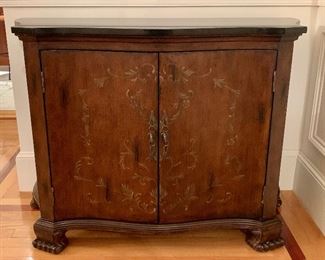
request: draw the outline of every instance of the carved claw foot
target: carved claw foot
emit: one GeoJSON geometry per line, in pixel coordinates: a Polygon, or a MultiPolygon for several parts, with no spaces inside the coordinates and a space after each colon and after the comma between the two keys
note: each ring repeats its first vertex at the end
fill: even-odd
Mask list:
{"type": "Polygon", "coordinates": [[[34,198],[34,196],[31,200],[30,205],[31,208],[37,210],[39,209],[39,206],[37,202],[34,198]]]}
{"type": "Polygon", "coordinates": [[[66,230],[55,230],[54,224],[51,222],[40,219],[34,224],[34,231],[37,237],[33,242],[33,246],[38,249],[54,254],[59,254],[68,244],[68,240],[65,235],[66,230]]]}
{"type": "Polygon", "coordinates": [[[257,251],[264,252],[278,248],[284,245],[284,240],[280,237],[282,223],[281,225],[280,220],[276,219],[264,222],[261,223],[261,227],[255,229],[249,230],[246,231],[246,241],[251,247],[257,251]]]}
{"type": "Polygon", "coordinates": [[[258,237],[261,235],[259,234],[254,234],[254,231],[250,233],[252,233],[254,237],[249,239],[246,239],[246,241],[251,247],[257,251],[264,252],[278,248],[284,245],[284,240],[280,237],[276,239],[264,241],[263,243],[258,237]]]}
{"type": "Polygon", "coordinates": [[[58,254],[67,246],[67,239],[65,239],[66,241],[62,241],[58,243],[55,243],[47,241],[42,240],[37,238],[32,242],[34,247],[40,250],[48,252],[54,254],[58,254]]]}
{"type": "Polygon", "coordinates": [[[276,208],[277,214],[280,214],[280,211],[282,203],[280,192],[280,187],[278,190],[277,200],[277,204],[276,208]]]}

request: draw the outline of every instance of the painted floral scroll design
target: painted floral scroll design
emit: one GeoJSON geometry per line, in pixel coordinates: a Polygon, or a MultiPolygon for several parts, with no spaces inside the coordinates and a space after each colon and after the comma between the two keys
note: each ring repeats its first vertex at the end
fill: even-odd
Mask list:
{"type": "Polygon", "coordinates": [[[190,107],[191,98],[193,97],[193,90],[187,88],[187,84],[195,73],[193,70],[184,66],[180,67],[173,64],[169,64],[162,68],[159,77],[161,82],[166,81],[167,84],[175,86],[176,97],[177,101],[172,104],[173,110],[172,114],[168,116],[168,121],[175,121],[184,111],[190,107]]]}
{"type": "MultiPolygon", "coordinates": [[[[90,183],[96,187],[105,191],[105,200],[99,199],[91,192],[86,192],[86,198],[91,204],[106,203],[111,201],[108,195],[107,183],[102,176],[96,180],[84,173],[90,173],[84,169],[94,166],[94,161],[91,136],[90,131],[90,110],[87,101],[87,95],[88,89],[79,89],[78,93],[81,103],[81,113],[82,133],[80,136],[85,152],[75,164],[75,170],[74,179],[78,181],[90,183]]],[[[149,80],[156,80],[156,69],[154,65],[147,63],[125,70],[121,75],[114,73],[111,68],[107,68],[105,76],[94,78],[94,85],[99,89],[107,87],[113,78],[119,78],[134,83],[138,82],[145,83],[149,80]]],[[[150,153],[146,160],[152,159],[157,160],[156,142],[155,138],[158,126],[155,116],[153,111],[148,111],[144,106],[142,102],[143,94],[143,89],[134,89],[130,87],[126,92],[126,96],[134,110],[143,118],[149,118],[148,123],[148,134],[150,153]]],[[[134,191],[126,184],[121,184],[121,195],[125,197],[124,201],[132,201],[139,207],[137,208],[152,214],[156,211],[153,202],[157,200],[157,195],[155,195],[156,199],[152,199],[152,203],[144,203],[140,201],[142,194],[134,191]]],[[[137,167],[140,170],[133,172],[132,179],[139,182],[143,186],[155,180],[150,175],[149,169],[144,163],[138,162],[137,167]]],[[[131,166],[128,161],[134,159],[134,154],[130,147],[130,140],[124,140],[124,150],[120,152],[120,159],[119,164],[122,171],[131,170],[131,166]]]]}
{"type": "Polygon", "coordinates": [[[168,192],[164,188],[165,184],[167,186],[171,185],[176,187],[181,184],[189,172],[195,169],[198,161],[198,155],[195,150],[196,139],[192,137],[189,141],[188,147],[184,153],[177,158],[173,155],[169,153],[169,128],[171,124],[175,123],[180,116],[190,107],[191,100],[193,96],[193,90],[188,88],[188,84],[195,73],[193,70],[184,66],[179,67],[174,64],[168,64],[167,66],[162,68],[160,74],[160,81],[166,85],[174,87],[176,97],[176,101],[172,105],[172,111],[169,115],[165,109],[160,111],[159,131],[161,139],[161,144],[159,160],[160,166],[163,162],[167,167],[164,173],[164,178],[160,186],[160,193],[159,198],[163,213],[166,214],[180,207],[187,211],[190,206],[191,202],[198,199],[198,197],[195,184],[190,184],[181,192],[177,192],[173,200],[170,200],[168,192]]]}
{"type": "Polygon", "coordinates": [[[139,192],[136,192],[129,187],[129,185],[125,184],[121,184],[121,189],[122,195],[123,197],[122,202],[126,201],[130,203],[130,211],[134,212],[134,207],[143,211],[149,214],[153,214],[156,212],[157,208],[156,209],[157,201],[157,191],[153,190],[149,192],[150,197],[150,201],[146,203],[143,199],[143,194],[139,192]]]}
{"type": "MultiPolygon", "coordinates": [[[[158,124],[154,110],[146,108],[143,101],[145,90],[140,86],[132,83],[145,83],[149,81],[156,81],[156,68],[153,64],[145,63],[144,64],[127,69],[120,74],[115,73],[112,68],[107,68],[105,76],[95,79],[98,88],[103,88],[114,79],[118,79],[125,80],[130,82],[129,87],[126,91],[125,95],[128,100],[130,105],[137,113],[141,119],[147,121],[147,132],[149,148],[149,153],[142,163],[139,159],[135,160],[137,156],[132,148],[132,143],[130,139],[126,137],[123,141],[123,145],[119,155],[119,165],[121,172],[131,176],[131,180],[138,182],[142,186],[152,185],[152,182],[156,182],[156,179],[150,176],[151,173],[146,163],[152,160],[157,161],[157,136],[158,124]]],[[[120,187],[120,193],[122,196],[122,202],[128,203],[131,211],[140,210],[149,214],[154,214],[157,209],[157,192],[153,191],[150,192],[150,201],[145,201],[145,194],[132,189],[132,185],[123,182],[120,187]]]]}
{"type": "Polygon", "coordinates": [[[230,87],[227,83],[225,79],[221,78],[213,78],[213,87],[214,91],[221,90],[228,92],[232,96],[228,109],[227,123],[228,129],[227,128],[228,137],[225,141],[225,149],[224,154],[226,154],[226,158],[224,161],[224,166],[226,170],[225,174],[214,176],[212,173],[209,177],[206,193],[207,193],[207,200],[204,202],[207,204],[215,203],[220,204],[224,204],[233,199],[234,194],[233,191],[229,190],[229,187],[236,187],[233,182],[238,182],[246,176],[242,172],[242,167],[241,162],[237,156],[234,153],[233,147],[234,147],[238,140],[238,135],[235,130],[236,111],[239,95],[240,97],[240,90],[230,87]]]}
{"type": "Polygon", "coordinates": [[[191,184],[187,186],[183,192],[176,193],[174,200],[170,203],[166,203],[164,207],[163,208],[163,213],[166,214],[176,209],[177,208],[182,207],[185,211],[189,211],[188,210],[192,201],[198,200],[199,198],[197,194],[195,184],[191,184]]]}
{"type": "Polygon", "coordinates": [[[165,163],[169,165],[164,175],[164,179],[162,184],[160,188],[160,202],[163,206],[162,210],[164,214],[166,214],[180,207],[187,211],[190,206],[191,202],[196,200],[199,198],[196,189],[196,185],[193,183],[186,186],[182,192],[176,192],[176,196],[170,201],[168,198],[168,192],[164,188],[165,184],[167,186],[173,185],[175,188],[182,186],[185,178],[189,174],[197,167],[198,158],[198,154],[195,150],[195,144],[196,140],[192,138],[188,147],[184,153],[180,156],[179,160],[175,160],[175,158],[169,155],[162,159],[161,163],[165,163]]]}
{"type": "Polygon", "coordinates": [[[157,145],[157,139],[158,123],[157,119],[154,112],[155,111],[151,111],[149,120],[148,125],[148,133],[147,133],[149,140],[149,152],[150,150],[149,158],[146,159],[153,159],[151,160],[157,161],[158,152],[157,145]]]}
{"type": "MultiPolygon", "coordinates": [[[[87,89],[79,89],[78,92],[82,106],[81,113],[81,122],[83,127],[80,136],[83,145],[85,149],[85,153],[79,159],[75,164],[75,169],[74,180],[89,183],[97,188],[101,189],[105,194],[106,199],[108,198],[107,193],[107,184],[105,180],[100,176],[96,181],[85,173],[89,173],[89,171],[83,171],[84,167],[89,169],[93,164],[94,166],[94,161],[92,149],[92,142],[90,132],[90,110],[86,98],[87,89]]],[[[95,195],[91,192],[87,192],[86,199],[92,204],[98,204],[99,200],[95,198],[95,195]]]]}
{"type": "Polygon", "coordinates": [[[246,176],[242,172],[242,166],[237,156],[231,156],[228,154],[226,158],[225,165],[225,169],[229,168],[225,173],[216,175],[212,174],[209,175],[207,186],[207,198],[205,202],[207,204],[215,203],[220,204],[224,204],[233,199],[234,195],[233,191],[229,190],[229,187],[236,187],[235,183],[240,181],[246,176]],[[233,172],[233,167],[235,169],[233,172]]]}
{"type": "Polygon", "coordinates": [[[96,77],[94,80],[95,83],[98,88],[104,88],[108,81],[109,82],[114,78],[118,79],[127,80],[135,83],[136,82],[140,82],[145,83],[150,80],[152,79],[156,80],[156,69],[155,65],[148,63],[143,63],[141,65],[126,69],[123,73],[119,74],[113,71],[113,69],[109,67],[106,70],[106,75],[100,77],[96,77]]]}
{"type": "Polygon", "coordinates": [[[128,139],[124,140],[123,145],[124,149],[120,152],[120,156],[119,165],[122,172],[129,171],[133,171],[131,177],[133,180],[137,180],[142,186],[144,186],[148,184],[146,183],[153,182],[156,180],[154,178],[150,177],[150,171],[148,167],[147,167],[145,163],[137,162],[136,162],[138,170],[134,172],[133,165],[132,165],[135,160],[134,158],[136,157],[135,152],[130,148],[131,144],[131,140],[128,139]]]}
{"type": "MultiPolygon", "coordinates": [[[[162,163],[168,165],[165,173],[163,182],[168,186],[170,184],[176,187],[181,183],[189,172],[195,169],[198,161],[198,155],[195,149],[196,138],[190,138],[186,151],[177,158],[169,153],[169,126],[175,122],[185,109],[189,107],[190,103],[190,98],[193,92],[192,90],[187,90],[187,92],[178,92],[178,102],[174,104],[175,112],[169,117],[165,109],[161,111],[159,125],[159,131],[161,139],[160,145],[161,143],[159,158],[159,164],[161,169],[162,163]]],[[[191,184],[185,188],[184,192],[178,192],[170,204],[168,198],[168,194],[164,187],[164,183],[160,187],[160,193],[159,197],[162,210],[164,214],[174,210],[179,207],[183,207],[187,211],[191,202],[198,199],[195,184],[191,184]]],[[[180,79],[177,78],[173,79],[172,76],[167,76],[167,80],[174,80],[182,83],[190,81],[187,77],[192,75],[193,71],[182,68],[182,75],[180,79]]]]}
{"type": "MultiPolygon", "coordinates": [[[[202,79],[209,78],[206,80],[212,80],[211,84],[214,90],[218,90],[227,91],[233,97],[230,102],[228,110],[228,130],[229,136],[226,141],[227,151],[227,158],[225,162],[225,168],[229,167],[229,172],[233,177],[223,176],[217,181],[217,176],[213,176],[214,181],[210,181],[205,191],[202,191],[198,194],[194,183],[187,185],[183,193],[179,193],[171,200],[166,200],[168,195],[162,184],[160,190],[160,195],[161,205],[164,205],[163,210],[165,214],[180,207],[187,211],[191,202],[197,199],[201,193],[205,194],[207,204],[214,203],[226,203],[233,198],[233,192],[226,189],[230,187],[230,183],[238,181],[245,177],[241,172],[241,163],[237,156],[230,156],[232,148],[239,139],[234,127],[236,113],[237,101],[241,91],[228,85],[224,78],[213,77],[214,72],[211,67],[206,73],[199,73],[191,69],[184,66],[178,66],[174,64],[170,64],[161,70],[160,81],[166,81],[168,85],[172,84],[175,89],[177,100],[173,105],[174,112],[168,116],[166,110],[162,111],[160,123],[160,133],[168,135],[168,126],[180,116],[184,111],[190,107],[191,100],[194,95],[193,89],[188,89],[188,84],[193,77],[202,79]],[[235,173],[230,169],[235,164],[235,173]],[[171,203],[167,202],[174,201],[171,203]]],[[[166,185],[179,186],[184,186],[184,181],[186,177],[186,173],[190,170],[195,169],[197,163],[198,157],[194,151],[196,139],[192,138],[187,153],[191,158],[193,164],[187,167],[188,170],[176,171],[183,163],[181,160],[175,161],[173,157],[168,155],[169,141],[163,143],[160,156],[160,161],[168,161],[170,166],[166,172],[166,185]]]]}
{"type": "Polygon", "coordinates": [[[195,150],[195,146],[196,140],[192,137],[189,142],[189,144],[185,152],[181,155],[180,160],[175,161],[173,157],[169,156],[164,159],[165,163],[168,163],[169,165],[168,169],[165,174],[166,174],[166,178],[169,183],[173,186],[177,186],[177,185],[181,184],[182,180],[185,179],[187,173],[195,169],[197,165],[198,161],[198,154],[195,150]],[[176,175],[175,172],[179,172],[176,175]]]}
{"type": "MultiPolygon", "coordinates": [[[[124,142],[124,149],[120,153],[120,160],[119,164],[120,166],[121,172],[125,172],[130,173],[131,180],[136,181],[142,186],[147,186],[151,183],[155,183],[157,179],[150,177],[150,171],[147,166],[143,163],[137,161],[137,171],[132,166],[134,159],[135,155],[133,150],[130,148],[131,144],[130,140],[126,139],[124,142]]],[[[121,188],[122,202],[126,202],[130,204],[130,210],[133,211],[136,209],[140,210],[149,214],[154,214],[157,209],[157,192],[153,191],[150,192],[150,201],[148,202],[144,200],[144,195],[146,195],[136,191],[129,185],[127,184],[121,184],[121,188]]]]}
{"type": "MultiPolygon", "coordinates": [[[[188,84],[193,76],[204,78],[210,76],[213,72],[211,67],[207,73],[199,74],[185,67],[176,68],[174,74],[169,74],[163,70],[160,76],[160,80],[167,80],[169,83],[176,82],[176,90],[177,100],[173,105],[173,113],[168,116],[166,111],[162,111],[159,123],[159,133],[164,141],[161,150],[159,160],[159,165],[163,161],[169,163],[169,168],[167,172],[167,181],[173,186],[178,186],[183,182],[189,172],[196,168],[198,161],[198,155],[195,149],[196,139],[191,137],[187,151],[177,160],[170,155],[168,150],[169,146],[168,134],[169,125],[175,121],[190,107],[191,100],[195,92],[191,89],[187,89],[188,84]],[[184,171],[176,171],[180,167],[185,167],[184,171]]],[[[94,164],[94,160],[92,156],[92,145],[89,128],[90,120],[90,111],[85,97],[86,89],[80,89],[78,93],[80,97],[82,105],[82,113],[81,120],[83,124],[83,132],[80,137],[86,150],[85,155],[78,160],[75,165],[75,173],[74,178],[79,181],[92,182],[96,187],[106,189],[107,191],[107,184],[102,177],[95,181],[88,177],[81,174],[82,167],[90,167],[94,164]]],[[[150,151],[146,160],[158,160],[157,156],[156,137],[158,129],[158,123],[154,111],[148,109],[144,106],[143,99],[143,89],[134,89],[130,87],[126,92],[126,97],[129,101],[130,105],[140,116],[148,121],[148,136],[150,151]]],[[[104,88],[112,78],[122,78],[131,82],[145,82],[149,80],[156,80],[156,70],[154,66],[150,64],[146,64],[127,70],[123,74],[119,75],[114,73],[108,67],[106,76],[94,79],[97,88],[104,88]],[[141,68],[146,70],[142,72],[141,68]]],[[[229,91],[234,97],[229,107],[228,122],[230,136],[226,141],[227,148],[228,150],[236,144],[238,137],[235,132],[234,126],[235,112],[240,91],[229,87],[224,79],[220,78],[213,78],[212,83],[213,89],[220,90],[229,91]]],[[[134,191],[128,184],[121,184],[121,192],[124,202],[131,203],[132,210],[136,208],[151,214],[156,213],[157,197],[157,192],[151,191],[152,200],[146,202],[142,200],[144,194],[134,191]]],[[[232,199],[233,193],[224,189],[228,187],[226,178],[210,177],[214,181],[210,181],[206,191],[208,198],[205,203],[225,203],[232,199]],[[210,192],[214,189],[218,189],[218,192],[210,192]]],[[[170,204],[164,208],[164,214],[179,207],[183,207],[187,212],[192,201],[197,200],[201,194],[198,194],[195,184],[188,184],[182,192],[177,193],[177,198],[170,204]]],[[[120,159],[119,164],[122,172],[132,170],[132,161],[135,156],[133,151],[130,147],[130,140],[126,139],[124,142],[124,148],[120,153],[120,159]]],[[[150,171],[144,162],[138,162],[137,167],[138,171],[134,171],[131,178],[143,186],[155,181],[150,175],[150,171]]],[[[240,170],[241,168],[240,162],[237,156],[230,157],[228,156],[225,162],[226,166],[237,164],[238,171],[229,181],[238,181],[244,177],[240,170]]],[[[160,193],[160,200],[162,205],[166,202],[165,199],[168,195],[166,191],[161,186],[160,193]]],[[[88,193],[87,197],[90,203],[99,203],[92,193],[88,193]]]]}

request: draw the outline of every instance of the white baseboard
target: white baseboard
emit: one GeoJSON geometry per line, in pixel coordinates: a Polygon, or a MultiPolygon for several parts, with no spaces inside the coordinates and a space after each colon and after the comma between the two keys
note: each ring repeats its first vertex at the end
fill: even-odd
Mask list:
{"type": "Polygon", "coordinates": [[[282,154],[281,166],[280,173],[280,178],[279,185],[281,190],[291,190],[293,189],[294,177],[296,165],[297,160],[298,152],[297,150],[284,150],[282,154]]]}
{"type": "Polygon", "coordinates": [[[23,192],[28,192],[32,191],[34,184],[36,181],[36,173],[35,160],[34,153],[32,152],[21,152],[23,151],[19,152],[16,158],[16,162],[17,174],[18,180],[19,190],[23,192]]]}
{"type": "Polygon", "coordinates": [[[319,227],[321,231],[325,236],[325,180],[324,176],[315,166],[304,154],[300,152],[298,156],[294,182],[294,191],[297,196],[318,227],[319,227]]]}

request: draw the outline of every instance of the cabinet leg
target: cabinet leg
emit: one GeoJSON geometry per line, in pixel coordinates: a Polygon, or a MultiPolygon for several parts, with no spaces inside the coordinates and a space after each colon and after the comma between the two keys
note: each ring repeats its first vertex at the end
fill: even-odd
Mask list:
{"type": "Polygon", "coordinates": [[[38,190],[37,185],[37,183],[35,183],[33,189],[32,198],[30,204],[31,208],[36,209],[40,209],[39,198],[38,190]]]}
{"type": "Polygon", "coordinates": [[[282,203],[282,202],[280,194],[280,188],[278,189],[277,204],[277,208],[276,206],[277,214],[281,213],[280,212],[280,210],[282,203]]]}
{"type": "Polygon", "coordinates": [[[251,247],[257,251],[265,252],[271,250],[278,248],[284,245],[284,241],[281,237],[281,230],[282,224],[280,220],[276,218],[275,219],[261,223],[261,227],[260,227],[245,231],[246,235],[246,241],[251,247]]]}
{"type": "Polygon", "coordinates": [[[34,231],[36,235],[36,239],[33,242],[33,246],[38,249],[54,254],[57,254],[61,252],[67,245],[68,244],[68,240],[65,235],[66,231],[67,230],[59,230],[55,229],[54,224],[51,222],[40,219],[34,224],[34,231]]]}

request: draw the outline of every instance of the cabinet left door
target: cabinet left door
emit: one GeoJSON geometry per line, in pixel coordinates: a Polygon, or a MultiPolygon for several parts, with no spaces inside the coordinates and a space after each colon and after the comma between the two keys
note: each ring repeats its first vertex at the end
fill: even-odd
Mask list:
{"type": "Polygon", "coordinates": [[[56,221],[65,219],[84,218],[94,218],[145,223],[157,223],[157,113],[158,107],[157,82],[158,55],[154,53],[66,50],[47,50],[41,52],[41,59],[44,82],[45,108],[47,124],[51,177],[52,184],[54,191],[54,213],[56,221]]]}

